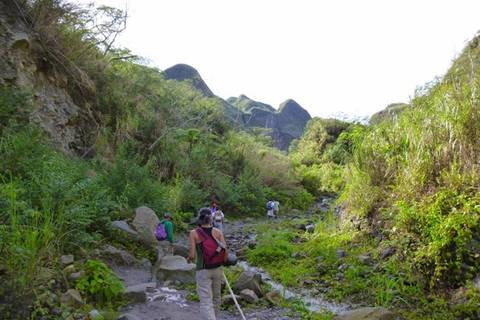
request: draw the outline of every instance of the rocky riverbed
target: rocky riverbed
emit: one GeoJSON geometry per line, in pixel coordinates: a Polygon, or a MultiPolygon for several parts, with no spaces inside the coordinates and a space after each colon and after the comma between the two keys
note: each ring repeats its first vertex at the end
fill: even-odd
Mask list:
{"type": "MultiPolygon", "coordinates": [[[[179,256],[162,257],[159,249],[159,260],[153,269],[149,261],[133,261],[131,256],[128,252],[107,248],[119,259],[110,259],[110,264],[115,273],[121,278],[127,288],[126,296],[131,303],[122,309],[119,319],[124,320],[137,320],[198,319],[199,303],[190,299],[194,290],[194,277],[171,277],[180,273],[194,275],[194,270],[181,255],[186,255],[186,238],[184,234],[179,239],[176,251],[179,256]],[[167,276],[161,277],[163,271],[157,269],[159,265],[169,265],[167,276]],[[165,259],[170,261],[165,264],[165,259]]],[[[259,319],[275,320],[280,319],[301,319],[301,315],[284,308],[278,306],[278,298],[282,296],[286,299],[294,299],[302,302],[307,309],[314,312],[328,311],[338,315],[335,319],[353,320],[358,319],[398,319],[386,310],[379,308],[360,308],[353,310],[353,306],[346,304],[339,304],[326,301],[323,297],[320,288],[295,290],[287,288],[276,282],[264,271],[248,264],[245,260],[246,248],[255,248],[256,242],[255,225],[261,221],[248,218],[243,221],[233,221],[225,223],[225,236],[231,251],[236,252],[240,260],[239,264],[244,270],[238,281],[232,285],[245,311],[246,318],[250,320],[259,319]],[[271,292],[259,292],[262,281],[270,286],[271,292]]],[[[293,216],[289,215],[288,219],[302,218],[304,222],[295,227],[307,232],[313,231],[314,227],[315,216],[327,210],[331,201],[330,197],[319,200],[307,213],[296,212],[293,216]]],[[[136,235],[124,222],[116,222],[126,233],[133,237],[142,237],[142,232],[146,234],[157,223],[148,210],[144,208],[140,212],[146,216],[135,220],[134,229],[138,231],[136,235]]],[[[228,310],[221,311],[221,319],[240,319],[240,315],[232,305],[228,310]]],[[[226,294],[223,298],[225,304],[234,305],[226,294]]],[[[273,224],[280,223],[284,217],[270,222],[273,224]]]]}

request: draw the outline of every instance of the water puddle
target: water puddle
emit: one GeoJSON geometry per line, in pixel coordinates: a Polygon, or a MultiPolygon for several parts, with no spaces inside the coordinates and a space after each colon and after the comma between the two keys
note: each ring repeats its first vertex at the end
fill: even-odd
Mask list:
{"type": "Polygon", "coordinates": [[[161,287],[159,288],[152,288],[147,291],[147,302],[151,302],[159,300],[165,302],[170,303],[174,303],[183,308],[188,306],[186,299],[184,297],[180,291],[167,287],[161,287]]]}

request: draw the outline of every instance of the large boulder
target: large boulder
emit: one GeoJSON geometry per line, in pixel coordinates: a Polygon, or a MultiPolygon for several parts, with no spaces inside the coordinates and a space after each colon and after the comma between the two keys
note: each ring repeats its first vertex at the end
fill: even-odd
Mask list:
{"type": "Polygon", "coordinates": [[[334,316],[334,320],[393,320],[397,318],[395,314],[384,308],[378,307],[363,307],[365,308],[356,309],[335,317],[334,316]]]}
{"type": "Polygon", "coordinates": [[[240,292],[245,289],[249,289],[256,293],[257,297],[261,297],[263,296],[263,292],[260,285],[262,281],[261,279],[261,275],[257,273],[249,271],[244,271],[235,283],[233,287],[237,292],[240,292]]]}
{"type": "Polygon", "coordinates": [[[154,211],[147,207],[143,206],[135,209],[135,217],[133,223],[134,227],[138,233],[140,239],[145,243],[149,245],[156,245],[158,242],[155,236],[155,230],[160,221],[154,211]]]}
{"type": "Polygon", "coordinates": [[[175,255],[171,255],[162,257],[157,268],[155,271],[158,280],[164,281],[169,280],[175,282],[179,282],[185,284],[195,283],[195,264],[189,263],[187,261],[184,257],[175,255]]]}

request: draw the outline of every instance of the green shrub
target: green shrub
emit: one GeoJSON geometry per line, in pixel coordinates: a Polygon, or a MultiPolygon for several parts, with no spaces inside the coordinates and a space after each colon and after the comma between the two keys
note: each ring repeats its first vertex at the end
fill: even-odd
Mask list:
{"type": "Polygon", "coordinates": [[[91,301],[100,306],[106,306],[114,304],[118,304],[118,300],[121,296],[124,290],[124,287],[121,281],[117,277],[104,263],[97,260],[88,260],[83,267],[86,274],[76,282],[76,288],[91,301]]]}

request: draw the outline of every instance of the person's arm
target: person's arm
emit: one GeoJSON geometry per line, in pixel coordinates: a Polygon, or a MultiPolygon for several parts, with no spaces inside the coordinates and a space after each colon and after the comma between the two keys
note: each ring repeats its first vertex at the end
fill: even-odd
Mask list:
{"type": "Polygon", "coordinates": [[[227,248],[227,247],[225,239],[223,233],[218,229],[214,229],[214,235],[215,239],[217,239],[226,250],[227,248]]]}
{"type": "Polygon", "coordinates": [[[197,231],[193,230],[190,232],[189,239],[189,246],[190,244],[189,251],[189,257],[188,257],[191,262],[195,261],[196,255],[196,232],[197,231]]]}

